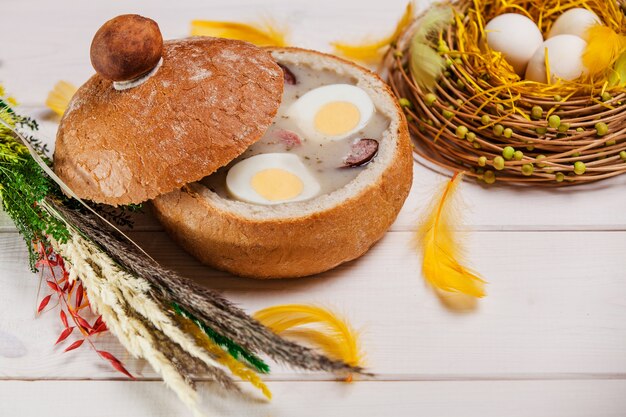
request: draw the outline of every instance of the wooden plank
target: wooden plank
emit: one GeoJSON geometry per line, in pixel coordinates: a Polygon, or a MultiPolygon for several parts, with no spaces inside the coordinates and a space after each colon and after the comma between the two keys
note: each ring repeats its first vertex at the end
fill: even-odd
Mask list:
{"type": "MultiPolygon", "coordinates": [[[[233,277],[198,264],[160,233],[142,232],[134,235],[150,253],[164,264],[207,286],[218,290],[250,312],[271,305],[283,303],[313,303],[333,308],[347,318],[360,331],[367,364],[379,379],[410,378],[463,378],[579,376],[626,376],[626,282],[623,278],[626,261],[623,255],[626,239],[625,232],[527,232],[478,232],[471,235],[469,260],[488,280],[488,296],[479,302],[476,311],[464,313],[453,312],[442,305],[421,279],[419,258],[412,249],[410,232],[391,232],[363,258],[316,277],[286,281],[258,281],[233,277]]],[[[4,268],[0,278],[0,315],[3,319],[0,330],[15,337],[27,351],[22,357],[0,359],[0,376],[7,378],[109,378],[119,376],[86,348],[66,355],[52,345],[62,329],[55,312],[33,320],[37,279],[25,269],[26,257],[22,243],[16,235],[0,233],[0,264],[4,268]]],[[[113,339],[107,338],[97,342],[126,361],[131,372],[144,377],[156,376],[144,363],[131,360],[113,339]]],[[[287,369],[276,366],[273,378],[303,378],[287,369]]],[[[326,374],[314,378],[330,378],[326,374]]]]}
{"type": "MultiPolygon", "coordinates": [[[[207,415],[249,417],[344,417],[348,416],[375,417],[386,415],[397,417],[413,417],[417,415],[432,417],[462,416],[467,417],[529,417],[623,417],[626,413],[626,380],[562,381],[478,381],[456,382],[357,382],[349,385],[329,382],[270,382],[269,386],[274,395],[273,401],[255,400],[208,392],[211,387],[206,383],[201,384],[207,415]]],[[[163,417],[192,415],[161,382],[61,381],[32,382],[16,381],[0,381],[0,414],[7,416],[33,417],[50,414],[50,410],[61,410],[64,417],[81,417],[87,414],[93,417],[136,417],[140,416],[163,417]]]]}

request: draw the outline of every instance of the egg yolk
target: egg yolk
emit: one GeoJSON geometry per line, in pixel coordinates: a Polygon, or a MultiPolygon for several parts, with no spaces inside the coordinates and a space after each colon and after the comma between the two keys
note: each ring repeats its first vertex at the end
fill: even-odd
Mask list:
{"type": "Polygon", "coordinates": [[[267,200],[272,201],[277,201],[288,200],[296,197],[302,193],[304,185],[301,179],[297,176],[286,170],[275,168],[260,171],[253,176],[250,182],[253,189],[260,195],[267,200]]]}
{"type": "Polygon", "coordinates": [[[354,129],[358,124],[360,120],[360,113],[358,108],[352,103],[343,101],[328,102],[319,109],[315,116],[314,123],[317,130],[323,134],[331,136],[335,136],[347,133],[354,129]]]}

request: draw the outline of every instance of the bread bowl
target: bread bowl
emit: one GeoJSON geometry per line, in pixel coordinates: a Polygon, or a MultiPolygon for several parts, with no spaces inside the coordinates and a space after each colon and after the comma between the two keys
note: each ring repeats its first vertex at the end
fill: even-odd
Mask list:
{"type": "MultiPolygon", "coordinates": [[[[113,92],[112,83],[97,75],[78,91],[62,120],[57,139],[55,170],[82,197],[114,205],[140,202],[150,199],[156,216],[173,239],[204,264],[242,276],[263,279],[300,277],[322,272],[363,255],[386,231],[394,221],[408,194],[412,178],[412,155],[405,117],[389,89],[377,75],[352,63],[327,54],[296,48],[276,48],[263,50],[241,42],[208,38],[193,38],[165,43],[162,64],[151,77],[133,88],[113,92]],[[224,170],[229,176],[235,166],[247,158],[244,151],[265,137],[286,118],[280,101],[291,94],[298,100],[301,95],[287,92],[294,77],[318,77],[323,81],[324,74],[335,77],[344,84],[356,86],[370,98],[376,117],[386,120],[375,140],[377,152],[344,156],[344,164],[333,172],[350,180],[334,189],[324,189],[305,199],[281,200],[258,204],[212,188],[224,170]],[[198,121],[198,129],[187,129],[175,140],[172,125],[181,120],[170,110],[155,110],[147,104],[146,97],[168,95],[163,86],[164,79],[186,87],[174,87],[175,95],[168,98],[181,106],[190,101],[202,111],[189,108],[185,116],[198,121]],[[231,103],[215,113],[196,95],[186,91],[198,89],[219,91],[231,103]],[[164,128],[141,130],[139,120],[154,122],[155,111],[164,128]],[[235,122],[220,127],[221,116],[236,107],[235,122]],[[192,66],[212,72],[204,78],[195,77],[186,69],[192,66]],[[106,123],[95,122],[95,115],[107,107],[106,123]],[[225,69],[232,65],[233,72],[221,70],[215,78],[215,66],[225,69]],[[179,152],[175,154],[162,154],[174,148],[177,143],[179,152]],[[213,118],[208,129],[204,118],[213,118]],[[244,83],[234,88],[238,79],[244,83]],[[207,61],[203,54],[213,56],[207,61]],[[94,124],[101,126],[95,133],[94,124]]],[[[375,141],[367,138],[353,139],[369,128],[364,127],[345,139],[347,145],[360,149],[375,141]]]]}
{"type": "Polygon", "coordinates": [[[300,49],[288,48],[269,50],[273,57],[280,63],[289,67],[307,66],[316,69],[331,70],[355,79],[357,85],[371,95],[378,111],[389,117],[390,124],[381,139],[378,155],[354,180],[338,190],[310,200],[273,206],[261,206],[223,198],[200,183],[189,183],[181,189],[158,197],[153,202],[155,213],[170,235],[184,248],[204,263],[239,275],[257,278],[280,278],[304,276],[318,273],[359,257],[378,241],[394,221],[408,194],[412,176],[412,157],[404,115],[385,84],[375,75],[351,63],[332,56],[300,49]]]}

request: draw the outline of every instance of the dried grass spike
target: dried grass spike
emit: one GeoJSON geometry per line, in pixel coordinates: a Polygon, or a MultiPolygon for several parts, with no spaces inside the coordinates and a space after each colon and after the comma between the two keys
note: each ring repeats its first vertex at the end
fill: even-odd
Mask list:
{"type": "Polygon", "coordinates": [[[185,333],[192,335],[198,345],[214,356],[215,360],[227,368],[236,376],[251,383],[255,387],[259,389],[267,399],[272,399],[272,394],[268,387],[257,374],[235,359],[226,352],[206,335],[194,322],[187,318],[177,315],[176,320],[185,333]]]}

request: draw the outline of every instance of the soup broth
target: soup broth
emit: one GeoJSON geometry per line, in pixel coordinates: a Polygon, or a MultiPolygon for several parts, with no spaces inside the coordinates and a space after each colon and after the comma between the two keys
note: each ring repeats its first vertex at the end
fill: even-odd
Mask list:
{"type": "MultiPolygon", "coordinates": [[[[342,139],[320,141],[309,138],[298,126],[298,122],[288,115],[288,110],[296,100],[309,91],[322,86],[337,84],[348,84],[355,85],[355,80],[329,71],[314,70],[310,68],[293,66],[287,69],[295,76],[296,84],[285,83],[282,102],[274,121],[262,138],[229,164],[201,181],[204,185],[224,198],[236,199],[226,188],[226,176],[231,167],[243,160],[259,154],[276,153],[288,153],[297,155],[320,185],[320,189],[316,196],[330,193],[344,186],[354,179],[364,169],[366,164],[359,166],[346,166],[346,157],[352,152],[354,143],[363,138],[373,139],[380,142],[383,133],[389,126],[389,119],[375,110],[371,118],[363,128],[342,139]]],[[[370,163],[376,163],[374,158],[370,163]]]]}

